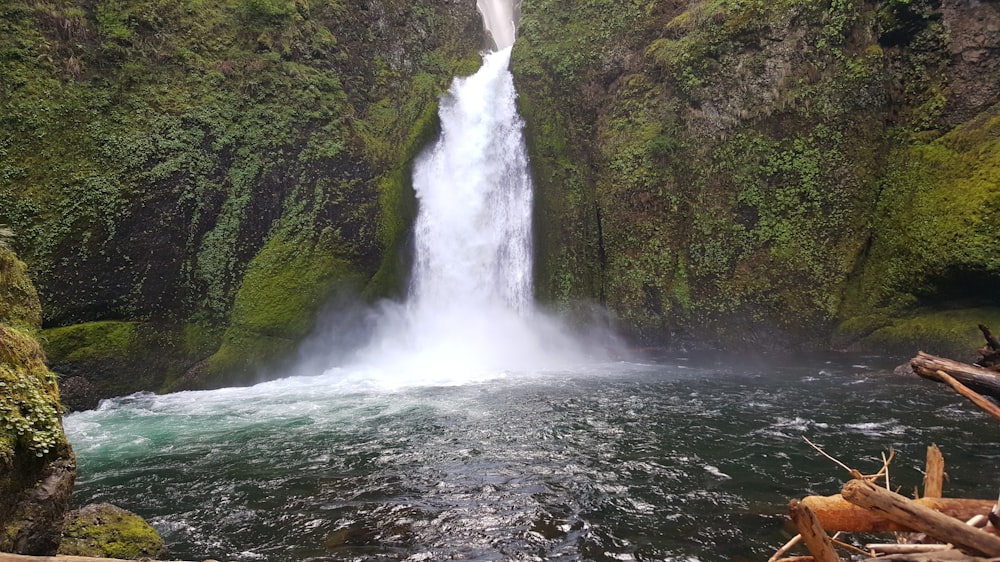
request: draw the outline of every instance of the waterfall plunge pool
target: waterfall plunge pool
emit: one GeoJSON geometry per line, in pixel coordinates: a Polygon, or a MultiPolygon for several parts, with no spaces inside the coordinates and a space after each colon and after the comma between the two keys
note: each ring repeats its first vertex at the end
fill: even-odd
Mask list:
{"type": "Polygon", "coordinates": [[[106,401],[98,410],[67,415],[66,429],[80,462],[76,502],[112,502],[147,517],[168,542],[173,557],[191,559],[295,561],[306,560],[765,560],[785,539],[782,520],[788,498],[838,492],[847,474],[803,443],[803,435],[851,466],[872,474],[880,467],[879,454],[893,447],[898,453],[891,470],[894,484],[908,491],[920,484],[926,447],[935,441],[942,447],[950,477],[945,494],[990,497],[996,492],[996,478],[984,476],[1000,457],[996,431],[973,406],[918,377],[894,375],[885,360],[853,357],[817,358],[732,364],[671,356],[655,362],[610,362],[546,372],[502,373],[463,384],[386,387],[375,373],[334,369],[322,375],[287,378],[250,387],[161,395],[142,394],[106,401]]]}

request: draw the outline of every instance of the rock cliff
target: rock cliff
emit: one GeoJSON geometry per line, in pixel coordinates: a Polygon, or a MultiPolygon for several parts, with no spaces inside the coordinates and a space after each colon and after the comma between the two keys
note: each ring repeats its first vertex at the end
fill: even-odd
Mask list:
{"type": "Polygon", "coordinates": [[[37,555],[54,555],[59,544],[63,523],[76,475],[75,459],[61,426],[59,394],[55,376],[45,366],[43,352],[37,340],[40,318],[39,302],[24,265],[0,239],[0,551],[37,555]]]}
{"type": "Polygon", "coordinates": [[[888,0],[872,2],[849,0],[675,0],[569,3],[558,0],[525,0],[513,63],[536,176],[539,253],[537,286],[541,298],[566,305],[582,298],[607,304],[635,339],[651,344],[789,348],[845,348],[912,353],[915,345],[968,353],[978,345],[975,323],[1000,321],[1000,247],[989,243],[1000,231],[1000,174],[996,168],[1000,27],[1000,3],[993,1],[888,0]]]}
{"type": "Polygon", "coordinates": [[[312,327],[318,309],[334,292],[351,290],[373,298],[397,294],[405,281],[405,235],[414,203],[406,188],[406,164],[436,127],[436,101],[454,75],[474,71],[484,34],[474,3],[451,0],[208,0],[188,2],[157,0],[73,2],[61,0],[14,0],[0,5],[0,90],[5,101],[0,117],[0,219],[21,233],[14,245],[31,268],[42,300],[48,350],[53,369],[78,381],[97,397],[148,389],[215,386],[252,379],[256,369],[287,355],[312,327]]]}

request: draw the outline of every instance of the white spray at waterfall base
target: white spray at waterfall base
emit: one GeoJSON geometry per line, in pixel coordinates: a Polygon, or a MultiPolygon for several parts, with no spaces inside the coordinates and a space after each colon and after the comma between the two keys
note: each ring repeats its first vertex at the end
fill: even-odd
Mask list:
{"type": "Polygon", "coordinates": [[[584,356],[582,348],[558,323],[536,310],[532,300],[532,185],[512,76],[508,70],[511,48],[484,55],[484,64],[474,76],[456,79],[440,107],[442,137],[415,162],[413,182],[420,206],[416,222],[414,267],[408,302],[400,306],[386,306],[371,344],[360,353],[357,363],[366,366],[363,376],[376,376],[388,384],[453,384],[511,373],[561,368],[576,363],[584,356]]]}

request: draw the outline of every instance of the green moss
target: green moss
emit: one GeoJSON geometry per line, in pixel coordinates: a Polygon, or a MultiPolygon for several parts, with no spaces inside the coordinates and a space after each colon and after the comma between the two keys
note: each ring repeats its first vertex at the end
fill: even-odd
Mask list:
{"type": "Polygon", "coordinates": [[[234,304],[230,323],[222,337],[221,346],[207,361],[207,369],[196,385],[214,386],[224,382],[231,383],[289,354],[312,329],[317,313],[336,289],[360,288],[363,278],[351,265],[351,257],[335,233],[330,233],[314,243],[303,235],[293,235],[280,229],[250,263],[234,304]]]}
{"type": "Polygon", "coordinates": [[[837,337],[840,344],[869,349],[924,348],[928,351],[966,356],[977,347],[976,327],[978,323],[996,324],[996,287],[1000,282],[1000,250],[996,247],[1000,226],[996,213],[1000,206],[1000,107],[995,107],[933,141],[914,140],[894,151],[879,202],[875,234],[861,271],[846,296],[837,337]]]}
{"type": "Polygon", "coordinates": [[[885,129],[879,126],[885,101],[887,55],[869,32],[875,8],[852,0],[832,2],[793,0],[778,2],[707,0],[684,5],[655,3],[638,8],[596,1],[570,7],[558,2],[525,4],[521,34],[512,60],[536,180],[537,292],[543,300],[593,298],[608,304],[630,334],[658,344],[680,333],[704,343],[748,337],[820,346],[819,335],[835,322],[848,278],[863,251],[881,171],[885,129]],[[585,30],[604,9],[621,9],[621,15],[595,28],[604,30],[630,19],[631,28],[617,28],[612,40],[585,30]],[[577,49],[586,55],[559,61],[563,49],[577,49]]]}
{"type": "Polygon", "coordinates": [[[412,170],[414,159],[439,136],[441,130],[437,102],[426,106],[414,124],[406,143],[401,164],[383,176],[378,185],[379,205],[378,238],[383,249],[383,256],[378,270],[366,286],[365,295],[370,301],[379,298],[400,298],[405,295],[408,276],[410,269],[410,259],[407,247],[407,239],[410,227],[416,217],[417,203],[412,184],[412,170]]]}
{"type": "Polygon", "coordinates": [[[37,329],[41,322],[41,309],[37,294],[33,285],[30,280],[24,263],[20,261],[6,245],[0,244],[0,324],[4,324],[17,327],[37,329]]]}
{"type": "Polygon", "coordinates": [[[133,355],[139,342],[137,331],[137,322],[101,321],[45,330],[42,334],[47,352],[60,361],[81,361],[105,359],[124,359],[133,355]]]}
{"type": "Polygon", "coordinates": [[[109,504],[97,504],[86,506],[69,514],[59,548],[59,556],[79,556],[109,558],[130,560],[161,556],[165,551],[164,541],[153,528],[140,516],[109,504]]]}
{"type": "Polygon", "coordinates": [[[1000,326],[1000,308],[992,307],[932,311],[917,311],[908,315],[882,319],[880,325],[866,325],[857,319],[844,323],[839,327],[838,336],[843,342],[849,342],[848,348],[859,350],[877,350],[881,353],[894,354],[904,357],[912,356],[918,350],[971,362],[977,359],[975,351],[984,345],[983,336],[976,326],[983,324],[991,327],[1000,326]]]}
{"type": "Polygon", "coordinates": [[[995,213],[1000,195],[1000,107],[996,107],[972,121],[931,142],[916,141],[893,154],[880,201],[874,241],[858,285],[845,308],[852,315],[862,315],[871,310],[898,311],[920,302],[937,302],[939,306],[949,306],[949,301],[995,301],[994,284],[1000,281],[1000,251],[996,246],[1000,223],[995,213]]]}

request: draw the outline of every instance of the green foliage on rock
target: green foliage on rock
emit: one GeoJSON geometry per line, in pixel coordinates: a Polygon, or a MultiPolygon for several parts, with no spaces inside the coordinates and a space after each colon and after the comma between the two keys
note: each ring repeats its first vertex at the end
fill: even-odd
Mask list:
{"type": "MultiPolygon", "coordinates": [[[[198,325],[217,336],[229,328],[235,305],[260,311],[278,305],[247,300],[279,296],[250,288],[262,280],[244,280],[257,256],[266,263],[277,245],[292,253],[320,246],[333,249],[354,274],[369,280],[389,255],[395,261],[398,227],[379,237],[382,222],[401,222],[396,206],[382,207],[379,187],[410,158],[399,149],[425,127],[425,115],[454,75],[476,64],[481,28],[474,4],[458,6],[437,0],[402,0],[305,2],[298,0],[101,1],[80,4],[54,0],[15,0],[0,5],[0,88],[4,98],[0,119],[0,220],[19,234],[12,243],[31,267],[42,299],[46,328],[101,321],[121,321],[151,328],[155,335],[139,333],[131,356],[144,355],[162,335],[173,343],[184,338],[185,326],[198,325]],[[275,224],[299,224],[292,246],[289,231],[275,224]]],[[[184,373],[174,345],[151,363],[161,381],[184,373]]],[[[299,307],[299,324],[309,324],[317,310],[299,307]]],[[[368,294],[375,299],[394,282],[374,283],[368,294]]],[[[329,295],[311,294],[309,307],[329,295]]],[[[303,256],[291,267],[306,270],[303,256]]]]}
{"type": "Polygon", "coordinates": [[[916,138],[892,152],[878,209],[875,233],[866,263],[847,298],[838,337],[855,345],[885,343],[887,333],[905,333],[914,322],[921,323],[918,333],[936,333],[935,339],[947,342],[961,336],[966,348],[977,346],[982,342],[975,325],[996,323],[997,289],[1000,284],[1000,252],[997,248],[1000,231],[1000,108],[996,106],[934,140],[916,138]],[[948,310],[961,310],[968,327],[936,321],[948,310]]]}
{"type": "Polygon", "coordinates": [[[99,321],[46,330],[42,333],[49,353],[60,361],[68,361],[73,362],[116,357],[121,358],[127,357],[138,344],[137,322],[99,321]]]}
{"type": "Polygon", "coordinates": [[[122,395],[145,390],[159,391],[164,389],[172,377],[178,377],[217,349],[221,340],[221,329],[204,324],[156,324],[148,322],[99,321],[43,330],[41,334],[51,367],[64,379],[75,376],[85,377],[97,398],[122,395]]]}
{"type": "Polygon", "coordinates": [[[62,540],[59,547],[59,555],[124,559],[128,560],[156,558],[166,553],[164,541],[155,530],[140,516],[110,504],[90,504],[67,514],[62,540]]]}
{"type": "MultiPolygon", "coordinates": [[[[515,51],[515,69],[526,114],[540,201],[565,201],[566,179],[546,170],[575,170],[584,210],[564,214],[561,231],[541,224],[540,272],[574,270],[567,256],[586,239],[592,249],[587,263],[599,263],[598,284],[586,295],[606,303],[638,339],[654,342],[685,334],[712,341],[728,337],[727,329],[748,332],[767,324],[789,334],[814,321],[829,323],[837,312],[838,294],[861,246],[846,233],[869,218],[865,201],[874,193],[874,156],[862,143],[878,142],[882,131],[854,133],[883,102],[877,95],[862,97],[860,93],[877,87],[879,74],[866,75],[852,62],[876,56],[855,45],[846,50],[843,37],[854,22],[836,18],[842,7],[802,1],[778,3],[707,1],[681,8],[665,3],[620,6],[596,1],[562,16],[565,22],[547,28],[529,23],[544,16],[550,2],[538,1],[524,4],[525,29],[515,51]],[[539,71],[556,63],[550,42],[583,41],[578,31],[596,12],[617,11],[616,20],[633,22],[612,32],[619,50],[596,48],[605,55],[574,73],[585,95],[570,99],[565,93],[573,81],[539,71]],[[533,125],[533,118],[553,111],[564,120],[554,132],[533,125]],[[808,78],[819,66],[826,75],[822,89],[808,78]],[[770,43],[760,39],[767,33],[781,38],[770,43]]],[[[572,287],[581,288],[580,275],[569,275],[572,287]]],[[[558,291],[544,290],[545,298],[553,298],[558,291]]]]}
{"type": "Polygon", "coordinates": [[[38,300],[30,281],[24,264],[8,248],[0,247],[0,340],[0,467],[4,472],[12,471],[15,454],[19,452],[42,457],[66,444],[60,419],[59,393],[55,375],[45,366],[45,356],[36,338],[40,318],[38,300]]]}
{"type": "Polygon", "coordinates": [[[207,368],[191,386],[217,386],[223,383],[249,379],[275,358],[288,355],[311,330],[316,315],[329,295],[337,288],[357,290],[365,278],[352,269],[350,256],[337,246],[337,240],[321,240],[314,244],[301,238],[282,239],[276,235],[251,262],[235,301],[229,325],[223,336],[220,349],[207,360],[207,368]]]}
{"type": "MultiPolygon", "coordinates": [[[[855,0],[706,0],[682,4],[660,1],[638,4],[594,0],[569,6],[557,0],[531,0],[522,6],[522,28],[512,57],[536,180],[539,296],[554,303],[584,296],[606,304],[634,337],[645,342],[823,347],[837,322],[876,302],[851,300],[859,267],[899,269],[869,251],[869,236],[900,230],[883,220],[896,190],[909,191],[945,169],[976,168],[970,157],[943,166],[944,152],[925,165],[913,156],[937,148],[907,148],[909,134],[939,127],[957,103],[942,85],[949,71],[949,43],[940,6],[928,1],[863,3],[855,0]]],[[[916,232],[919,223],[911,221],[898,240],[933,236],[945,247],[955,238],[948,230],[967,222],[955,203],[926,201],[926,207],[942,204],[934,234],[916,232]]],[[[915,290],[910,268],[900,272],[900,290],[915,290]]],[[[975,251],[968,263],[991,264],[996,254],[975,251]]],[[[961,261],[952,256],[930,253],[946,268],[961,261]]],[[[979,18],[983,14],[949,11],[947,18],[979,18]]],[[[898,214],[900,222],[919,209],[912,205],[898,214]]],[[[968,205],[989,205],[975,195],[968,205]]],[[[962,72],[989,72],[988,65],[962,72]]]]}

